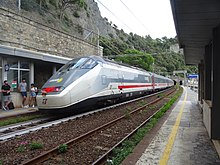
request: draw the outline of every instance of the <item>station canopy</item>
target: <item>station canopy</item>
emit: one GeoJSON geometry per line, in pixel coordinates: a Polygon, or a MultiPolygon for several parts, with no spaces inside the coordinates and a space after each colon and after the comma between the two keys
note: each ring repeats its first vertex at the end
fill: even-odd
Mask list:
{"type": "Polygon", "coordinates": [[[170,0],[171,4],[174,21],[178,39],[179,41],[180,48],[183,48],[185,59],[186,64],[198,64],[202,60],[205,53],[205,46],[211,42],[212,38],[213,29],[219,25],[220,21],[220,0],[170,0]]]}

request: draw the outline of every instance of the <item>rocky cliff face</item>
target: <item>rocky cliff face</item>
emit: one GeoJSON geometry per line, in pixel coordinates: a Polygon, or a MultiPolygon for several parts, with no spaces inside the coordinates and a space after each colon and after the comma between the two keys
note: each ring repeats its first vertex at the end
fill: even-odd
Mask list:
{"type": "Polygon", "coordinates": [[[41,6],[34,0],[22,0],[21,10],[19,11],[15,0],[9,0],[7,1],[0,1],[0,45],[10,46],[39,52],[48,53],[55,55],[73,58],[84,55],[93,54],[102,55],[102,49],[97,44],[97,33],[108,38],[109,34],[116,35],[116,32],[105,19],[101,17],[97,4],[92,0],[85,0],[86,4],[86,8],[80,8],[74,5],[65,10],[62,20],[59,16],[59,11],[54,4],[48,3],[41,6]]]}
{"type": "Polygon", "coordinates": [[[109,34],[111,34],[116,37],[117,36],[116,33],[115,29],[111,26],[109,22],[107,22],[107,20],[101,16],[97,3],[92,0],[86,0],[86,2],[88,6],[88,11],[90,16],[88,17],[84,14],[81,15],[83,16],[78,19],[81,20],[81,25],[86,28],[89,29],[93,29],[94,32],[97,33],[98,29],[101,36],[109,37],[109,34]]]}
{"type": "Polygon", "coordinates": [[[111,36],[117,37],[116,31],[105,18],[102,18],[97,3],[93,0],[84,0],[87,6],[86,8],[80,8],[75,4],[65,10],[64,17],[61,22],[59,15],[59,8],[54,4],[60,1],[58,0],[53,0],[54,2],[53,4],[49,1],[45,4],[41,6],[38,4],[36,0],[21,0],[21,9],[22,10],[18,11],[18,0],[10,0],[4,1],[0,0],[0,7],[8,8],[15,11],[19,14],[21,14],[35,20],[48,26],[62,31],[67,32],[79,37],[79,38],[86,39],[90,41],[96,39],[98,32],[102,36],[109,38],[111,34],[111,36]]]}

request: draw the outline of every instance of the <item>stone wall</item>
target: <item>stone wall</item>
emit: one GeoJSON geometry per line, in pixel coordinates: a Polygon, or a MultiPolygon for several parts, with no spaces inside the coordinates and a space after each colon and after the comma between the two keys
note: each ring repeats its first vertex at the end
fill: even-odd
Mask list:
{"type": "MultiPolygon", "coordinates": [[[[11,11],[5,10],[4,8],[0,8],[0,44],[5,45],[22,48],[35,51],[47,53],[60,56],[66,57],[73,58],[85,55],[97,55],[98,53],[97,45],[94,45],[76,37],[40,24],[22,16],[20,16],[15,13],[11,11]]],[[[102,55],[102,51],[99,50],[99,55],[102,55]]]]}

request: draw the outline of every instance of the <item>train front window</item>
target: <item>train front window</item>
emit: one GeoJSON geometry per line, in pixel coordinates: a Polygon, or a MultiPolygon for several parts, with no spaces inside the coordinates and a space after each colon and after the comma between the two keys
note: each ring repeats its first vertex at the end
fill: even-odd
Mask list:
{"type": "Polygon", "coordinates": [[[80,67],[88,58],[78,58],[70,61],[62,67],[59,71],[60,72],[66,72],[64,71],[69,70],[80,67]]]}
{"type": "Polygon", "coordinates": [[[81,68],[84,69],[91,69],[98,64],[97,63],[95,60],[91,59],[89,59],[89,60],[85,62],[81,68]]]}

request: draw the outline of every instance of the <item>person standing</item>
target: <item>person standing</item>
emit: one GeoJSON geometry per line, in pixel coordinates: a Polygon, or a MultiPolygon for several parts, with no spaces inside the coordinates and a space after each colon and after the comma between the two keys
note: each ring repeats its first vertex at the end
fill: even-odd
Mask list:
{"type": "Polygon", "coordinates": [[[30,90],[30,95],[29,106],[35,107],[36,101],[36,97],[37,87],[35,87],[35,86],[32,82],[30,90]]]}
{"type": "Polygon", "coordinates": [[[5,80],[3,86],[2,84],[2,89],[3,97],[4,105],[2,106],[3,110],[9,110],[9,107],[8,106],[11,101],[11,97],[10,93],[11,87],[8,83],[7,80],[5,80]]]}
{"type": "Polygon", "coordinates": [[[25,102],[27,98],[27,84],[25,79],[23,78],[21,83],[19,85],[19,89],[23,99],[22,102],[22,109],[24,106],[24,108],[28,108],[30,106],[27,105],[25,106],[25,102]]]}

